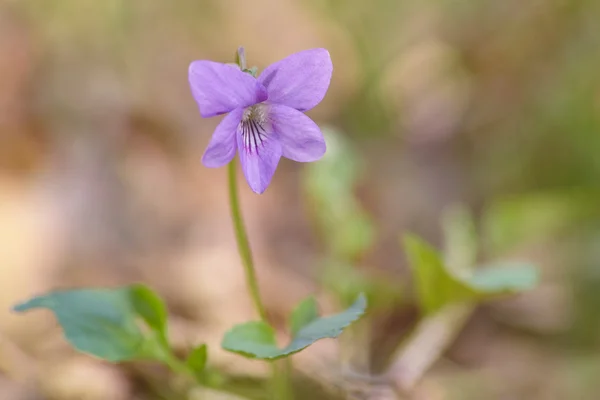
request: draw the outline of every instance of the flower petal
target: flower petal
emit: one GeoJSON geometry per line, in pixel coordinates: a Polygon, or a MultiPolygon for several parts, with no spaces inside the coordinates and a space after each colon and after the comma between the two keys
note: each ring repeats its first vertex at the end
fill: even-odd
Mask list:
{"type": "Polygon", "coordinates": [[[257,79],[265,86],[271,103],[283,104],[301,111],[309,110],[318,104],[325,95],[330,83],[333,68],[329,52],[324,49],[311,49],[294,54],[267,67],[257,79]]]}
{"type": "Polygon", "coordinates": [[[201,60],[192,62],[189,67],[189,81],[192,93],[199,107],[202,117],[210,117],[229,112],[236,108],[246,107],[267,100],[267,91],[262,84],[249,74],[241,71],[238,67],[210,61],[201,60]]]}
{"type": "Polygon", "coordinates": [[[225,165],[230,162],[235,155],[237,147],[236,136],[240,122],[242,118],[243,112],[243,108],[237,108],[223,118],[215,130],[211,140],[202,158],[202,162],[206,167],[215,168],[225,165]]]}
{"type": "Polygon", "coordinates": [[[289,159],[300,162],[310,162],[318,160],[325,154],[326,146],[323,135],[319,127],[307,116],[295,109],[287,106],[272,104],[269,109],[269,116],[273,129],[278,136],[282,146],[282,155],[289,159]]]}
{"type": "Polygon", "coordinates": [[[251,189],[258,194],[262,194],[266,189],[270,183],[276,169],[282,153],[281,145],[275,133],[269,132],[268,136],[263,139],[258,148],[247,149],[244,145],[244,140],[240,132],[236,135],[241,163],[244,175],[251,189]]]}

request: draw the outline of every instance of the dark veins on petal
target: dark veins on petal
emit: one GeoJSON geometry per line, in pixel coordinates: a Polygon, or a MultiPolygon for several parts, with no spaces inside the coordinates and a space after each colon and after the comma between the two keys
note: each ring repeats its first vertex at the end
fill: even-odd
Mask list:
{"type": "Polygon", "coordinates": [[[242,136],[245,149],[250,155],[254,152],[258,153],[259,148],[267,138],[267,131],[258,117],[261,111],[254,109],[249,109],[245,114],[241,124],[242,136]]]}

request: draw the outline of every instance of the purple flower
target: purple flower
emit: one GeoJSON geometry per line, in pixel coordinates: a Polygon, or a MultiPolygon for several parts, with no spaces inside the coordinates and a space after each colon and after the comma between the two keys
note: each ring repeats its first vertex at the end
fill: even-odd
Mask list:
{"type": "MultiPolygon", "coordinates": [[[[324,49],[311,49],[294,54],[269,66],[256,78],[234,65],[202,60],[192,62],[189,68],[189,80],[193,96],[198,104],[202,117],[211,117],[227,113],[215,130],[202,159],[204,166],[215,168],[228,164],[239,150],[242,169],[250,188],[257,193],[263,193],[270,183],[281,156],[300,162],[309,162],[319,160],[326,151],[325,141],[319,128],[304,112],[316,106],[324,97],[329,85],[333,68],[329,53],[324,49]]],[[[239,53],[243,58],[243,49],[239,53]]]]}

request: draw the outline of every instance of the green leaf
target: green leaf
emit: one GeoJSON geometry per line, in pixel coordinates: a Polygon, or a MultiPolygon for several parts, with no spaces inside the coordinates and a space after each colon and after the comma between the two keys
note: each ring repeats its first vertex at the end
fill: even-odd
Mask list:
{"type": "Polygon", "coordinates": [[[77,289],[52,292],[32,299],[14,307],[15,312],[24,312],[38,308],[45,308],[52,311],[63,329],[66,340],[77,350],[108,361],[115,362],[136,359],[153,358],[154,354],[158,354],[155,339],[147,337],[138,322],[141,317],[152,329],[158,330],[166,345],[166,311],[160,298],[146,286],[136,284],[131,286],[111,289],[77,289]]]}
{"type": "Polygon", "coordinates": [[[167,310],[163,300],[152,290],[144,285],[137,284],[130,286],[130,298],[133,308],[137,314],[143,318],[147,325],[157,333],[166,346],[167,342],[167,310]]]}
{"type": "Polygon", "coordinates": [[[292,313],[290,317],[290,329],[293,336],[297,334],[299,330],[319,317],[318,312],[318,306],[316,300],[311,296],[300,303],[292,313]]]}
{"type": "Polygon", "coordinates": [[[408,236],[404,240],[404,245],[414,276],[418,298],[422,309],[427,314],[435,312],[448,303],[467,300],[475,297],[475,292],[467,285],[451,274],[444,265],[440,256],[436,250],[416,237],[408,236]]]}
{"type": "Polygon", "coordinates": [[[224,337],[221,345],[223,349],[243,355],[249,358],[254,358],[273,359],[278,358],[281,352],[277,347],[274,329],[268,324],[262,321],[255,321],[234,326],[231,330],[226,333],[224,337]]]}
{"type": "Polygon", "coordinates": [[[207,361],[207,348],[206,344],[203,344],[193,349],[186,359],[186,363],[192,372],[193,371],[197,378],[202,378],[207,361]]]}
{"type": "Polygon", "coordinates": [[[500,295],[518,292],[532,288],[536,283],[538,278],[536,269],[532,266],[524,264],[502,264],[477,270],[471,274],[458,274],[443,263],[439,254],[435,249],[415,236],[405,236],[404,245],[415,279],[419,303],[426,314],[434,313],[447,304],[462,302],[484,301],[500,295]]]}
{"type": "MultiPolygon", "coordinates": [[[[264,322],[250,322],[236,326],[226,333],[221,346],[226,350],[252,358],[272,360],[289,356],[309,346],[320,339],[329,338],[334,338],[340,335],[346,327],[359,318],[364,312],[366,308],[366,297],[361,294],[352,306],[339,314],[314,319],[303,326],[294,334],[290,343],[283,349],[278,348],[276,341],[274,328],[264,322]]],[[[301,305],[302,310],[297,313],[305,316],[309,315],[311,305],[301,305]]]]}
{"type": "Polygon", "coordinates": [[[52,310],[55,314],[68,342],[79,351],[113,362],[138,358],[143,352],[144,337],[136,322],[136,315],[131,305],[129,288],[117,289],[85,289],[54,292],[49,294],[37,297],[14,307],[15,312],[23,312],[37,308],[46,308],[52,310]]]}

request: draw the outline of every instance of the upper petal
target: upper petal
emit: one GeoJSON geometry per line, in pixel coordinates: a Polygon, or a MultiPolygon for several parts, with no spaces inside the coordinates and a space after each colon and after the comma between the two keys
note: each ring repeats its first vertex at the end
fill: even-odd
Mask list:
{"type": "Polygon", "coordinates": [[[244,139],[240,131],[236,136],[242,168],[246,179],[251,189],[258,194],[262,194],[266,189],[270,183],[282,154],[281,145],[276,135],[272,132],[268,132],[267,136],[263,137],[257,148],[252,145],[248,147],[244,145],[244,139]]]}
{"type": "Polygon", "coordinates": [[[201,60],[192,62],[189,67],[189,81],[192,93],[199,107],[202,117],[210,117],[229,112],[236,108],[242,108],[267,100],[267,92],[263,85],[248,73],[243,72],[235,66],[209,61],[201,60]]]}
{"type": "Polygon", "coordinates": [[[202,158],[202,162],[206,167],[215,168],[223,166],[230,162],[235,155],[237,147],[237,143],[235,138],[243,113],[243,108],[237,108],[223,118],[215,130],[208,146],[202,158]]]}
{"type": "Polygon", "coordinates": [[[273,129],[278,136],[282,147],[282,155],[289,159],[300,162],[310,162],[318,160],[325,154],[326,148],[325,140],[321,131],[317,125],[308,117],[298,110],[282,105],[270,105],[269,110],[269,116],[273,129]]]}
{"type": "Polygon", "coordinates": [[[257,79],[265,86],[268,92],[269,102],[283,104],[301,111],[309,110],[318,104],[325,95],[330,83],[333,68],[329,52],[324,49],[312,49],[290,55],[286,58],[267,67],[257,79]]]}

